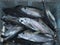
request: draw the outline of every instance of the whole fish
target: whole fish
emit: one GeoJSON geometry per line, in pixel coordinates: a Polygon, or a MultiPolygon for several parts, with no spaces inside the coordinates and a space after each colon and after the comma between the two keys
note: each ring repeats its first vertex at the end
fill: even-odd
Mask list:
{"type": "Polygon", "coordinates": [[[39,42],[48,42],[48,41],[53,41],[54,40],[52,36],[48,34],[49,36],[46,36],[46,35],[45,36],[40,34],[35,34],[34,32],[28,31],[26,30],[26,31],[24,31],[23,33],[18,34],[18,37],[17,37],[18,39],[24,39],[24,40],[28,40],[28,41],[37,42],[39,43],[39,42]],[[50,37],[49,37],[50,36],[50,37]]]}
{"type": "Polygon", "coordinates": [[[40,22],[38,22],[35,20],[28,18],[19,18],[19,22],[26,26],[27,27],[34,30],[39,32],[42,33],[48,33],[54,35],[54,31],[53,33],[52,29],[50,29],[41,19],[40,22]]]}

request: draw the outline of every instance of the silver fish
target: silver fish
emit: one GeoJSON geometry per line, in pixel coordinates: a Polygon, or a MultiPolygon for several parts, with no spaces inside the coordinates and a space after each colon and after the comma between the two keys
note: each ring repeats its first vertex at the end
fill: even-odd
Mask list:
{"type": "Polygon", "coordinates": [[[21,10],[25,13],[30,16],[37,17],[42,17],[40,13],[41,13],[40,10],[34,8],[24,7],[26,8],[22,7],[21,10]]]}
{"type": "Polygon", "coordinates": [[[22,37],[22,39],[34,42],[42,42],[53,41],[54,40],[52,36],[50,35],[52,37],[47,36],[49,37],[44,37],[43,35],[39,34],[35,34],[34,32],[28,31],[27,30],[22,33],[18,34],[18,37],[17,38],[21,39],[22,37]]]}
{"type": "Polygon", "coordinates": [[[35,20],[28,18],[19,18],[19,22],[26,26],[27,27],[33,30],[43,33],[48,33],[54,35],[54,32],[51,30],[53,29],[51,29],[41,20],[40,19],[40,23],[35,20]]]}
{"type": "Polygon", "coordinates": [[[12,25],[8,25],[6,26],[6,29],[5,29],[6,31],[4,32],[4,34],[1,34],[1,36],[5,40],[8,40],[11,39],[15,36],[20,32],[23,30],[23,27],[20,27],[20,26],[12,26],[12,25]],[[8,29],[7,31],[6,29],[8,29]]]}
{"type": "Polygon", "coordinates": [[[8,15],[7,16],[5,15],[0,19],[3,21],[9,23],[10,22],[12,24],[17,24],[18,25],[19,24],[18,19],[19,18],[8,15]]]}
{"type": "Polygon", "coordinates": [[[46,14],[50,22],[51,22],[55,29],[56,28],[57,28],[56,20],[54,16],[53,15],[50,10],[46,9],[46,14]]]}
{"type": "Polygon", "coordinates": [[[12,16],[19,17],[24,17],[35,18],[39,18],[44,16],[40,14],[43,12],[39,10],[41,9],[39,9],[27,6],[19,6],[21,7],[13,8],[6,8],[3,10],[5,14],[7,14],[8,16],[8,14],[12,16]]]}

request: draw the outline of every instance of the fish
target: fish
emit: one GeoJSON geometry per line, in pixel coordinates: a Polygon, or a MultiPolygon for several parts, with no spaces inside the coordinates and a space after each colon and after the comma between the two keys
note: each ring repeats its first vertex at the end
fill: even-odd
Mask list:
{"type": "Polygon", "coordinates": [[[19,18],[15,17],[9,15],[7,16],[5,15],[1,17],[1,20],[4,22],[9,23],[15,25],[20,25],[19,21],[18,23],[18,19],[19,18]]]}
{"type": "Polygon", "coordinates": [[[29,29],[29,31],[27,30],[22,33],[18,34],[18,35],[17,39],[22,39],[32,42],[37,42],[35,43],[44,42],[53,41],[54,40],[52,36],[48,34],[49,36],[48,37],[40,34],[35,34],[35,32],[31,32],[29,29]],[[49,37],[50,36],[52,37],[49,37]]]}
{"type": "Polygon", "coordinates": [[[15,8],[7,8],[3,9],[3,12],[7,15],[9,15],[17,17],[23,17],[36,18],[40,18],[44,16],[41,14],[43,12],[41,11],[37,8],[35,8],[27,6],[20,6],[17,8],[13,7],[15,8]]]}
{"type": "MultiPolygon", "coordinates": [[[[39,18],[43,16],[39,13],[41,13],[40,10],[34,8],[24,7],[26,8],[22,7],[20,10],[27,14],[29,16],[34,17],[38,17],[39,18]]],[[[20,12],[19,9],[18,11],[20,12]]]]}
{"type": "Polygon", "coordinates": [[[51,28],[49,28],[41,19],[40,22],[38,22],[35,20],[28,18],[19,18],[19,22],[21,23],[27,27],[33,30],[37,31],[41,33],[46,33],[54,35],[54,33],[51,28]]]}
{"type": "Polygon", "coordinates": [[[18,33],[21,33],[22,32],[24,28],[19,26],[14,26],[10,24],[5,26],[7,27],[6,28],[4,34],[2,32],[1,36],[3,39],[3,41],[6,41],[11,39],[18,35],[18,33]]]}

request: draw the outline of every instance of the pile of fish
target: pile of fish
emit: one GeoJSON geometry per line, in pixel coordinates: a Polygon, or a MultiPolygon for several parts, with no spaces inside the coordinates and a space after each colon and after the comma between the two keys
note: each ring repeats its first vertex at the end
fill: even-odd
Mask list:
{"type": "Polygon", "coordinates": [[[10,42],[10,40],[19,39],[21,40],[22,38],[22,40],[31,42],[38,43],[43,42],[44,44],[42,45],[53,45],[52,41],[53,43],[54,41],[54,37],[55,33],[54,33],[56,26],[55,18],[54,17],[50,11],[51,10],[46,9],[46,10],[45,14],[46,13],[44,16],[44,12],[37,8],[29,6],[22,6],[21,5],[11,8],[7,8],[3,9],[3,12],[6,14],[2,16],[1,20],[4,22],[3,27],[5,26],[5,30],[4,31],[1,35],[1,36],[3,39],[3,41],[5,41],[9,40],[10,42]]]}

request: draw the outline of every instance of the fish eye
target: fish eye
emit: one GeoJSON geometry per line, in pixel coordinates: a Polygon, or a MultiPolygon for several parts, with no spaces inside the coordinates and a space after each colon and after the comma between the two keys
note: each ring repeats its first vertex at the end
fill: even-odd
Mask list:
{"type": "Polygon", "coordinates": [[[23,20],[20,21],[23,22],[23,20]]]}

